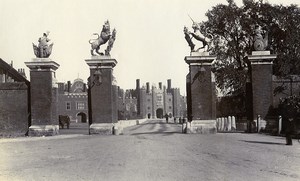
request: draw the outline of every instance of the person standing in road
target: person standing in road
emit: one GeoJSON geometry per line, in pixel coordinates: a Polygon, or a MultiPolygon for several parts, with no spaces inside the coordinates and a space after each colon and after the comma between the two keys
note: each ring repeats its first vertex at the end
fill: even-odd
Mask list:
{"type": "Polygon", "coordinates": [[[288,118],[286,126],[286,131],[285,129],[286,135],[286,145],[292,145],[292,135],[294,131],[294,127],[293,120],[295,119],[291,118],[288,118]]]}
{"type": "Polygon", "coordinates": [[[167,113],[165,114],[166,122],[167,124],[168,122],[168,117],[169,117],[167,113]]]}

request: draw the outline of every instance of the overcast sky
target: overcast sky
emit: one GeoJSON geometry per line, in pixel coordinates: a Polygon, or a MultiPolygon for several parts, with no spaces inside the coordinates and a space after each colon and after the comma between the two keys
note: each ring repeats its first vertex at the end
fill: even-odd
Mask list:
{"type": "MultiPolygon", "coordinates": [[[[63,82],[80,78],[86,82],[89,75],[89,68],[85,61],[91,57],[89,39],[94,38],[93,33],[100,33],[104,21],[109,20],[112,28],[117,28],[117,37],[111,55],[119,62],[114,69],[114,74],[120,87],[124,89],[135,88],[135,80],[139,78],[142,85],[148,82],[158,85],[158,81],[166,85],[167,79],[172,79],[172,87],[177,87],[181,89],[181,94],[185,95],[185,78],[188,71],[188,67],[183,58],[189,55],[190,49],[184,38],[183,26],[191,27],[192,22],[189,18],[188,13],[196,22],[206,20],[205,13],[214,6],[221,3],[227,5],[227,0],[104,0],[0,0],[0,57],[9,64],[12,60],[15,68],[25,68],[28,80],[29,80],[29,70],[23,63],[35,58],[32,47],[32,43],[38,44],[37,40],[45,31],[50,31],[49,37],[54,44],[50,58],[60,64],[56,74],[58,81],[63,82]]],[[[299,0],[268,0],[273,4],[299,4],[299,0]]],[[[242,0],[236,0],[237,5],[241,5],[242,0]]],[[[101,46],[101,51],[105,50],[106,46],[101,46]]]]}

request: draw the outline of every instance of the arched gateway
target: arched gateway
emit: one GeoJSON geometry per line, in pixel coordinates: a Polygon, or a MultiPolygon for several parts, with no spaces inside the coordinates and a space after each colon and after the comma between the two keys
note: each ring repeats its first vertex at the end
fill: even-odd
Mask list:
{"type": "Polygon", "coordinates": [[[156,111],[156,117],[159,118],[163,118],[163,109],[162,108],[158,108],[156,111]]]}
{"type": "Polygon", "coordinates": [[[77,114],[77,122],[86,123],[87,123],[87,117],[85,113],[81,112],[77,114]]]}

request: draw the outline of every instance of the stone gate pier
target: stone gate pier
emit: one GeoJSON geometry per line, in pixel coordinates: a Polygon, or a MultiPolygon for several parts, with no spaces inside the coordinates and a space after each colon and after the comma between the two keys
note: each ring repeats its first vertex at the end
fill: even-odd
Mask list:
{"type": "Polygon", "coordinates": [[[186,128],[186,133],[199,133],[203,134],[212,133],[216,133],[216,105],[215,100],[216,94],[215,87],[215,83],[213,75],[211,71],[211,65],[213,61],[216,57],[211,55],[207,52],[191,52],[191,55],[185,57],[185,61],[189,66],[189,73],[187,76],[187,94],[188,116],[188,120],[186,128]]]}
{"type": "Polygon", "coordinates": [[[29,128],[29,136],[51,136],[55,135],[59,133],[59,124],[57,112],[57,82],[55,72],[58,68],[59,64],[49,58],[33,58],[31,62],[25,62],[25,64],[30,70],[30,89],[31,95],[31,125],[29,128]]]}
{"type": "Polygon", "coordinates": [[[256,124],[257,131],[260,131],[261,128],[265,128],[266,124],[266,119],[265,119],[267,115],[269,110],[273,103],[273,93],[272,76],[273,71],[272,64],[273,66],[273,61],[278,56],[274,54],[270,54],[270,51],[252,51],[252,55],[249,55],[248,58],[250,60],[252,69],[251,75],[252,81],[252,92],[253,98],[252,102],[253,110],[253,116],[254,120],[253,120],[256,124]],[[260,122],[256,121],[258,116],[260,116],[260,122]]]}
{"type": "Polygon", "coordinates": [[[90,69],[89,86],[89,119],[91,120],[90,125],[90,134],[113,134],[114,125],[117,121],[117,86],[113,85],[113,69],[117,63],[116,59],[104,55],[102,56],[94,56],[90,59],[85,60],[88,65],[90,69]]]}

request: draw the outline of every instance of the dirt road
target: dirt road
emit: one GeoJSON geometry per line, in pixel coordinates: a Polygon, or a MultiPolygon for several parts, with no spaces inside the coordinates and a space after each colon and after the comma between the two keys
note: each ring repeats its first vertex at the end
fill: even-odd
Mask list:
{"type": "Polygon", "coordinates": [[[177,124],[167,124],[163,121],[154,120],[124,130],[124,135],[115,136],[85,135],[73,134],[50,137],[32,138],[0,139],[0,180],[76,180],[149,181],[160,180],[164,181],[201,180],[281,180],[300,180],[300,144],[294,140],[294,146],[286,146],[284,138],[255,134],[246,134],[236,133],[228,134],[220,133],[212,135],[181,134],[181,126],[177,124]]]}

